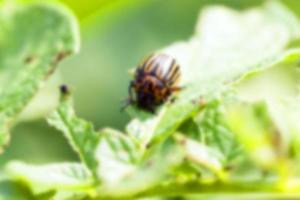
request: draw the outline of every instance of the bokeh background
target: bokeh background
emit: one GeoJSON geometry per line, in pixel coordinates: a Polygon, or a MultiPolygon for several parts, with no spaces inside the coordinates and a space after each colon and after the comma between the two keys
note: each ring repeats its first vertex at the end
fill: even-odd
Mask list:
{"type": "MultiPolygon", "coordinates": [[[[262,0],[135,0],[62,0],[60,2],[71,9],[79,20],[82,41],[80,54],[67,59],[61,63],[58,70],[41,91],[43,95],[43,100],[38,107],[42,110],[51,106],[53,99],[57,98],[57,87],[62,83],[66,83],[71,86],[74,94],[75,106],[78,115],[94,123],[96,129],[107,127],[113,127],[122,130],[129,120],[129,116],[125,113],[120,112],[121,102],[127,95],[130,76],[128,72],[133,67],[145,56],[176,41],[188,39],[193,33],[195,24],[200,10],[205,6],[213,4],[220,4],[238,9],[245,9],[263,2],[262,0]]],[[[34,116],[22,121],[14,127],[11,142],[4,154],[0,158],[0,168],[9,160],[16,159],[34,163],[43,163],[76,160],[77,158],[60,132],[48,126],[44,118],[34,116]]],[[[283,0],[284,3],[300,16],[300,0],[283,0]]]]}

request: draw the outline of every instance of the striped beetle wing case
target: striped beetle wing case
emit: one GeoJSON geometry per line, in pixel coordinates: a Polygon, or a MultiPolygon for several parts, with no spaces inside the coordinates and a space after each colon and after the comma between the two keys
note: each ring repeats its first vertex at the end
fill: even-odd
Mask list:
{"type": "Polygon", "coordinates": [[[178,84],[180,77],[180,68],[178,64],[175,59],[165,54],[153,54],[143,61],[137,68],[135,72],[134,79],[130,84],[129,89],[129,97],[130,103],[136,105],[138,108],[154,113],[157,107],[161,105],[167,101],[172,94],[180,89],[177,84],[178,84]]]}

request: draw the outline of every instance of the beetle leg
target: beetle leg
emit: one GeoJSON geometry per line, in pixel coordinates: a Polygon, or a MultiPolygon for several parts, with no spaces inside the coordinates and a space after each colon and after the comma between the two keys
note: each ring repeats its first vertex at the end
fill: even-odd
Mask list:
{"type": "Polygon", "coordinates": [[[147,109],[153,114],[155,114],[155,108],[152,106],[147,109]]]}
{"type": "Polygon", "coordinates": [[[129,106],[134,103],[133,96],[133,91],[134,83],[132,80],[130,83],[128,93],[129,91],[129,97],[126,99],[125,99],[123,104],[121,108],[121,111],[123,111],[129,106]]]}
{"type": "Polygon", "coordinates": [[[129,106],[134,102],[129,98],[128,98],[124,100],[124,103],[121,107],[120,111],[122,112],[129,106]]]}
{"type": "MultiPolygon", "coordinates": [[[[170,91],[173,92],[177,92],[185,88],[183,87],[174,87],[170,88],[170,91]]],[[[170,102],[173,103],[176,101],[176,97],[174,96],[173,95],[170,99],[170,102]]]]}
{"type": "Polygon", "coordinates": [[[177,92],[183,89],[185,87],[171,87],[171,89],[169,89],[173,92],[177,92]]]}
{"type": "Polygon", "coordinates": [[[129,98],[132,102],[133,100],[133,95],[134,83],[135,82],[131,81],[129,87],[129,92],[128,90],[129,94],[129,98]]]}

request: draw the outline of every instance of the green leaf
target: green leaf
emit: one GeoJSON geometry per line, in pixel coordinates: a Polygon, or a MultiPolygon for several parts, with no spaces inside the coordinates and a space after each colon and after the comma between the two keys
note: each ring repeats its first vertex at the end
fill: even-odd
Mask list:
{"type": "Polygon", "coordinates": [[[281,63],[281,64],[257,74],[254,74],[247,79],[240,82],[237,88],[238,96],[242,101],[250,103],[263,100],[268,108],[270,116],[271,117],[278,132],[281,143],[280,146],[282,153],[287,154],[293,153],[294,154],[299,155],[299,141],[300,129],[298,121],[300,115],[298,103],[299,95],[299,86],[300,74],[298,68],[293,64],[287,64],[281,63]]]}
{"type": "MultiPolygon", "coordinates": [[[[173,143],[166,143],[160,147],[157,151],[148,158],[137,163],[130,162],[128,158],[130,154],[134,154],[127,148],[123,149],[125,145],[115,145],[120,148],[114,148],[108,144],[100,144],[99,147],[98,158],[103,160],[99,166],[99,172],[105,180],[98,190],[98,195],[104,199],[115,198],[132,198],[142,192],[146,191],[155,186],[159,185],[164,181],[172,174],[172,170],[183,162],[183,151],[173,143]]],[[[116,137],[116,131],[107,130],[107,133],[113,133],[107,135],[114,144],[121,144],[123,139],[119,139],[123,136],[116,137]]],[[[108,142],[105,139],[103,143],[108,142]]]]}
{"type": "Polygon", "coordinates": [[[241,103],[235,103],[232,105],[227,107],[227,118],[229,126],[234,133],[236,134],[238,139],[255,162],[265,167],[275,166],[279,158],[273,143],[276,137],[276,129],[271,118],[267,109],[266,104],[262,103],[251,104],[241,103]]]}
{"type": "Polygon", "coordinates": [[[91,15],[96,13],[108,6],[111,6],[111,4],[115,3],[115,0],[90,0],[87,2],[78,1],[66,0],[60,0],[65,4],[69,6],[75,12],[79,19],[85,19],[91,15]]]}
{"type": "Polygon", "coordinates": [[[62,7],[54,4],[47,4],[43,3],[26,5],[9,2],[7,2],[0,5],[0,21],[1,25],[0,42],[0,136],[0,146],[6,144],[9,138],[8,132],[17,115],[20,113],[40,87],[44,81],[55,69],[58,63],[65,57],[78,51],[79,47],[79,37],[77,24],[74,16],[62,7]]]}
{"type": "MultiPolygon", "coordinates": [[[[229,156],[236,146],[232,145],[236,138],[227,137],[232,131],[245,150],[260,167],[259,171],[251,165],[247,167],[259,174],[258,179],[262,178],[261,168],[267,170],[271,166],[276,166],[286,162],[281,162],[282,155],[275,145],[279,124],[273,122],[283,120],[281,111],[275,114],[269,105],[263,101],[259,104],[253,102],[244,104],[239,94],[233,94],[233,90],[241,84],[255,76],[275,68],[280,64],[294,63],[298,60],[300,53],[299,49],[289,49],[289,43],[300,36],[300,28],[298,20],[278,2],[270,1],[262,7],[248,11],[238,12],[222,7],[215,7],[204,10],[195,36],[189,41],[173,45],[161,51],[174,56],[181,63],[182,77],[182,85],[186,88],[178,94],[174,103],[166,102],[155,116],[149,115],[145,118],[140,113],[127,127],[127,133],[118,132],[112,129],[106,129],[96,132],[90,123],[77,118],[74,112],[71,100],[66,91],[58,108],[48,119],[53,126],[64,132],[72,146],[78,153],[85,166],[80,165],[80,169],[87,173],[87,178],[78,179],[59,172],[64,179],[60,180],[48,178],[50,172],[55,171],[49,165],[42,167],[35,167],[22,164],[12,164],[8,168],[13,179],[24,181],[36,192],[42,192],[50,190],[58,190],[56,198],[72,198],[73,192],[78,187],[87,186],[80,190],[100,199],[119,198],[134,198],[154,191],[157,196],[167,191],[167,194],[178,194],[177,189],[185,193],[194,192],[212,192],[219,186],[224,191],[232,191],[236,188],[249,192],[250,188],[233,179],[228,182],[224,169],[229,156]],[[213,182],[206,181],[205,177],[198,177],[194,169],[188,172],[196,174],[194,182],[180,184],[176,181],[178,169],[189,164],[198,169],[205,176],[202,167],[218,176],[213,182]],[[234,102],[227,103],[229,93],[235,97],[234,102]],[[215,137],[224,133],[221,138],[215,137]],[[220,111],[224,105],[226,110],[220,111]],[[212,131],[214,137],[209,138],[212,131]],[[199,133],[199,138],[193,136],[199,133]],[[190,125],[195,127],[184,127],[190,125]]],[[[255,190],[261,191],[261,184],[270,191],[281,189],[277,184],[280,178],[275,180],[262,180],[260,185],[256,180],[250,184],[255,190]]],[[[244,180],[253,178],[252,173],[237,177],[244,180]]],[[[292,119],[295,123],[299,115],[295,115],[292,119]]],[[[284,131],[286,126],[280,126],[284,131]]],[[[298,129],[292,126],[294,131],[298,129]]]]}
{"type": "MultiPolygon", "coordinates": [[[[255,73],[246,79],[240,82],[237,88],[238,93],[237,94],[239,99],[245,103],[249,109],[258,102],[264,104],[269,119],[272,123],[264,127],[264,133],[268,135],[261,136],[269,143],[267,148],[262,145],[262,141],[260,140],[253,141],[253,138],[260,139],[252,134],[244,135],[245,145],[248,145],[255,142],[252,146],[256,146],[257,149],[268,149],[273,155],[272,159],[270,155],[267,159],[257,156],[255,158],[251,152],[256,152],[248,149],[250,154],[255,162],[266,167],[274,169],[275,168],[281,179],[280,182],[281,187],[285,190],[297,190],[299,187],[299,182],[294,180],[299,176],[298,169],[299,164],[300,130],[299,124],[300,110],[298,100],[299,102],[299,86],[300,74],[298,68],[295,63],[281,62],[281,63],[260,73],[255,73]]],[[[257,116],[257,120],[263,121],[257,116]]],[[[258,123],[257,121],[253,123],[258,123]]]]}
{"type": "MultiPolygon", "coordinates": [[[[277,1],[268,1],[264,6],[242,12],[235,11],[224,7],[219,6],[207,8],[201,14],[196,29],[196,34],[189,41],[176,43],[160,51],[175,56],[181,65],[182,77],[182,85],[195,85],[199,91],[192,95],[197,96],[210,88],[218,88],[240,78],[246,74],[253,71],[268,67],[290,56],[293,52],[286,53],[289,43],[299,38],[300,34],[299,21],[290,11],[277,1]]],[[[299,56],[294,57],[296,60],[299,56]]]]}
{"type": "Polygon", "coordinates": [[[89,170],[90,169],[96,181],[97,173],[98,160],[96,160],[95,155],[96,150],[100,137],[100,133],[95,131],[92,124],[88,122],[77,117],[74,112],[72,100],[68,94],[62,94],[61,101],[59,106],[56,111],[51,114],[48,118],[48,123],[53,126],[62,131],[70,143],[73,149],[78,153],[80,158],[89,170]]]}
{"type": "Polygon", "coordinates": [[[291,158],[300,158],[300,126],[299,122],[300,116],[300,106],[297,98],[284,101],[278,101],[268,102],[268,106],[270,110],[270,114],[279,132],[279,137],[281,141],[280,144],[278,144],[282,154],[284,154],[291,158]]]}
{"type": "Polygon", "coordinates": [[[55,200],[77,200],[92,199],[92,198],[87,196],[84,192],[74,191],[57,191],[53,196],[52,194],[52,199],[55,200]]]}
{"type": "Polygon", "coordinates": [[[23,186],[19,185],[16,183],[11,182],[7,180],[1,180],[0,183],[0,200],[8,200],[6,199],[13,200],[30,200],[33,198],[29,191],[25,188],[23,186]]]}
{"type": "Polygon", "coordinates": [[[54,190],[70,190],[74,192],[78,191],[85,191],[88,195],[88,193],[92,194],[92,187],[93,180],[90,172],[85,169],[83,165],[76,163],[65,163],[44,165],[38,166],[26,164],[18,161],[13,161],[8,164],[6,168],[7,173],[11,179],[24,183],[29,187],[34,194],[40,194],[54,190]]]}
{"type": "Polygon", "coordinates": [[[149,117],[145,120],[140,114],[137,115],[138,119],[133,119],[132,123],[127,127],[128,134],[135,138],[136,142],[142,144],[142,148],[158,144],[162,142],[166,139],[183,123],[201,111],[205,110],[205,106],[202,102],[208,103],[217,99],[224,99],[226,94],[230,91],[235,83],[269,67],[274,66],[279,63],[290,62],[296,62],[300,55],[299,49],[288,49],[289,43],[300,37],[300,24],[296,17],[277,1],[268,1],[264,6],[242,12],[235,11],[228,8],[218,6],[205,9],[201,14],[196,29],[196,34],[188,41],[176,43],[159,51],[168,54],[176,58],[181,67],[182,79],[180,83],[186,88],[178,94],[175,103],[166,103],[161,109],[157,115],[149,117]]]}
{"type": "MultiPolygon", "coordinates": [[[[256,166],[249,167],[249,165],[243,166],[240,162],[239,168],[243,168],[243,175],[239,174],[241,179],[246,175],[250,176],[250,174],[256,170],[262,172],[268,172],[271,179],[277,182],[277,187],[285,191],[299,191],[300,186],[298,178],[299,176],[299,159],[298,161],[299,155],[299,127],[298,123],[299,117],[299,108],[295,103],[295,101],[279,101],[275,98],[271,102],[263,99],[259,102],[254,103],[245,102],[235,103],[227,107],[228,113],[227,118],[230,127],[237,136],[238,139],[251,159],[251,164],[256,166]],[[260,169],[256,169],[257,165],[260,169]]],[[[261,179],[267,177],[263,173],[259,173],[261,179]]]]}
{"type": "MultiPolygon", "coordinates": [[[[208,128],[206,120],[217,120],[218,114],[214,114],[207,118],[206,113],[212,112],[216,113],[218,108],[210,108],[210,104],[217,100],[221,100],[221,104],[225,104],[228,95],[239,84],[255,75],[259,74],[278,65],[296,63],[300,56],[300,49],[289,49],[289,44],[300,37],[299,20],[277,1],[269,1],[262,7],[243,12],[238,12],[222,7],[214,7],[205,9],[201,15],[196,35],[186,42],[176,43],[160,51],[175,57],[181,66],[182,77],[181,84],[186,87],[178,96],[174,104],[168,103],[163,106],[158,114],[145,120],[138,114],[139,119],[134,119],[127,128],[127,132],[133,137],[136,143],[140,145],[145,149],[153,144],[158,144],[164,141],[184,123],[203,115],[205,116],[197,120],[199,130],[206,129],[203,133],[204,137],[209,137],[209,131],[214,131],[213,136],[220,136],[224,130],[217,121],[212,121],[208,128]]],[[[255,107],[235,107],[234,112],[225,110],[225,120],[228,116],[232,120],[230,124],[231,131],[235,133],[241,144],[256,162],[265,167],[272,165],[277,161],[278,156],[272,142],[275,138],[273,120],[268,118],[269,114],[262,116],[255,116],[255,107]],[[269,119],[268,124],[261,124],[263,119],[269,119]],[[267,154],[269,159],[265,158],[267,154]]],[[[224,144],[224,138],[219,139],[215,137],[208,143],[209,147],[216,145],[221,151],[223,146],[228,148],[228,144],[232,144],[229,150],[224,148],[221,154],[225,153],[229,158],[238,154],[234,137],[230,134],[231,138],[224,144]]],[[[221,168],[210,165],[216,171],[221,168]]],[[[226,127],[226,121],[220,123],[226,127]]],[[[278,170],[287,170],[282,168],[278,170]]]]}
{"type": "Polygon", "coordinates": [[[140,159],[139,150],[129,137],[123,133],[110,129],[105,129],[101,131],[101,139],[97,147],[95,158],[99,161],[100,165],[98,167],[97,172],[98,176],[103,183],[104,184],[112,185],[117,183],[125,177],[134,172],[140,159]]]}
{"type": "MultiPolygon", "coordinates": [[[[206,105],[206,109],[198,115],[192,119],[197,129],[197,133],[195,134],[193,138],[208,146],[215,148],[221,152],[226,157],[227,163],[237,158],[241,151],[241,146],[236,139],[234,134],[229,128],[226,123],[226,118],[227,114],[225,109],[226,101],[225,99],[222,103],[220,100],[215,100],[206,105]]],[[[191,135],[191,131],[183,129],[183,133],[191,135]]],[[[225,96],[224,99],[229,98],[231,97],[225,96]]]]}
{"type": "Polygon", "coordinates": [[[225,175],[223,170],[224,168],[224,164],[225,158],[223,154],[219,151],[206,145],[200,143],[196,141],[185,137],[185,136],[177,134],[176,136],[175,134],[175,139],[178,143],[184,150],[186,158],[187,159],[193,163],[201,167],[204,167],[210,170],[218,176],[221,180],[225,178],[224,175],[225,175]]]}
{"type": "Polygon", "coordinates": [[[137,119],[133,119],[131,123],[127,127],[127,131],[130,136],[140,145],[142,149],[148,148],[154,145],[158,144],[163,141],[179,127],[184,121],[198,113],[202,107],[194,103],[184,102],[186,103],[177,103],[172,105],[168,105],[164,106],[156,117],[152,117],[145,120],[137,119]]]}

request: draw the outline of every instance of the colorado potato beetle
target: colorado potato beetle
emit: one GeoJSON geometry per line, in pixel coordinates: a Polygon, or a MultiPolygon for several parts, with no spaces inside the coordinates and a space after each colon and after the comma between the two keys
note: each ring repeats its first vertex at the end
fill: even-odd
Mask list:
{"type": "Polygon", "coordinates": [[[178,64],[175,59],[168,55],[164,54],[153,54],[144,60],[137,68],[134,75],[134,80],[131,81],[129,87],[129,96],[128,105],[132,104],[143,110],[154,113],[158,106],[159,106],[166,102],[174,92],[178,91],[182,88],[178,86],[178,84],[180,77],[180,68],[178,64]]]}

